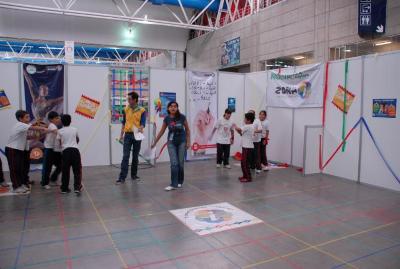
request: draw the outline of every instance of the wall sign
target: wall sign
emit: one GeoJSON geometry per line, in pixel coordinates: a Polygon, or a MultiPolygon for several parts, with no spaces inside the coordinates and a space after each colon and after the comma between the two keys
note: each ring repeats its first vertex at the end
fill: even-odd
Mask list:
{"type": "Polygon", "coordinates": [[[221,46],[221,66],[228,66],[235,65],[240,63],[240,37],[224,42],[221,46]]]}
{"type": "Polygon", "coordinates": [[[397,99],[373,99],[372,106],[373,110],[372,117],[397,118],[396,117],[397,99]]]}
{"type": "Polygon", "coordinates": [[[236,110],[236,98],[230,97],[228,99],[228,108],[231,112],[235,112],[236,110]]]}
{"type": "Polygon", "coordinates": [[[387,0],[359,0],[358,9],[358,33],[360,37],[370,37],[379,36],[384,34],[386,30],[386,10],[387,0]]]}

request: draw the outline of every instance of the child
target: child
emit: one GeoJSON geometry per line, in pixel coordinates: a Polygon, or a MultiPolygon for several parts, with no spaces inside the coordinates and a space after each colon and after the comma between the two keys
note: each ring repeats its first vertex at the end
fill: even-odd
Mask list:
{"type": "Polygon", "coordinates": [[[252,181],[251,178],[250,168],[249,163],[249,159],[252,152],[254,148],[253,140],[254,132],[254,124],[253,126],[254,118],[254,114],[252,113],[247,113],[246,112],[244,121],[245,125],[240,128],[236,126],[235,127],[236,131],[242,136],[242,152],[241,167],[243,172],[243,176],[238,179],[242,182],[248,182],[252,181]]]}
{"type": "Polygon", "coordinates": [[[28,149],[27,136],[28,130],[34,130],[46,132],[46,133],[50,131],[47,128],[30,124],[30,117],[29,113],[23,110],[18,110],[15,114],[17,121],[18,121],[11,131],[11,134],[5,149],[10,172],[10,177],[12,182],[12,186],[15,193],[25,193],[30,190],[29,185],[29,151],[26,150],[28,149]]]}
{"type": "Polygon", "coordinates": [[[267,171],[269,170],[268,165],[268,163],[266,153],[266,145],[268,144],[269,128],[269,121],[265,118],[267,118],[267,114],[265,110],[261,110],[259,114],[259,119],[261,123],[262,127],[261,140],[261,146],[260,150],[261,156],[261,162],[262,170],[267,171]]]}
{"type": "MultiPolygon", "coordinates": [[[[261,139],[262,127],[261,123],[259,119],[254,120],[253,124],[254,128],[254,133],[253,140],[254,148],[251,155],[251,160],[250,167],[251,169],[255,169],[256,174],[257,174],[261,173],[262,169],[261,164],[261,139]]],[[[253,110],[248,110],[250,111],[248,112],[253,114],[255,119],[255,117],[255,111],[253,110]]]]}
{"type": "Polygon", "coordinates": [[[78,147],[79,139],[77,129],[73,127],[70,127],[71,120],[71,116],[67,114],[61,115],[61,120],[63,127],[58,132],[57,139],[61,145],[62,151],[62,178],[61,193],[64,194],[72,192],[69,188],[70,170],[72,166],[74,177],[74,193],[80,194],[82,187],[81,183],[82,177],[82,171],[81,158],[80,153],[78,147]]]}
{"type": "Polygon", "coordinates": [[[5,187],[6,188],[10,186],[5,182],[5,180],[2,167],[2,162],[0,157],[0,185],[1,187],[5,187]]]}
{"type": "Polygon", "coordinates": [[[232,112],[228,109],[226,109],[224,115],[216,123],[209,140],[211,140],[213,135],[217,130],[217,136],[216,140],[217,144],[217,168],[220,168],[223,161],[224,167],[230,169],[231,167],[229,164],[230,152],[230,148],[231,144],[233,144],[234,140],[233,122],[230,119],[232,112]]]}
{"type": "MultiPolygon", "coordinates": [[[[56,169],[51,176],[52,181],[54,182],[57,180],[57,176],[61,173],[61,152],[56,152],[58,147],[59,143],[56,143],[56,139],[57,135],[56,133],[47,133],[44,143],[44,155],[43,160],[42,179],[41,184],[42,188],[46,189],[50,189],[49,183],[50,179],[50,174],[52,170],[53,164],[56,168],[56,169]]],[[[49,124],[48,129],[54,131],[58,131],[57,125],[61,124],[60,123],[60,118],[57,112],[52,111],[48,113],[49,124]]]]}

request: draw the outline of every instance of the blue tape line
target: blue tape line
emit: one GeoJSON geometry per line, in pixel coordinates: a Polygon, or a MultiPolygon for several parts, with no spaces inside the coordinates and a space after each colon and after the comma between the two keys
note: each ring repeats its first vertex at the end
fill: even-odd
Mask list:
{"type": "Polygon", "coordinates": [[[13,268],[15,269],[17,268],[21,252],[22,246],[23,241],[25,232],[27,219],[30,200],[31,195],[29,193],[27,200],[24,212],[24,216],[23,227],[22,231],[18,245],[16,256],[13,268]]]}
{"type": "Polygon", "coordinates": [[[398,247],[400,247],[400,243],[393,245],[379,250],[375,251],[359,257],[353,259],[348,261],[345,263],[340,264],[333,267],[330,269],[337,269],[346,265],[350,263],[355,262],[368,257],[371,256],[378,254],[391,249],[398,247]]]}
{"type": "Polygon", "coordinates": [[[362,116],[361,119],[365,126],[369,135],[371,138],[379,154],[384,162],[386,166],[397,181],[400,185],[400,178],[396,175],[394,171],[384,156],[372,133],[366,121],[362,116]]]}

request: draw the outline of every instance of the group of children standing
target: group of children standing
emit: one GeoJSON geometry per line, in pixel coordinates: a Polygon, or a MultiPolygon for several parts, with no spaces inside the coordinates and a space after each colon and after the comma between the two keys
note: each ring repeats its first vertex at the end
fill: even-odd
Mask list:
{"type": "MultiPolygon", "coordinates": [[[[19,194],[28,193],[30,190],[30,186],[33,182],[29,180],[30,160],[30,154],[28,140],[28,131],[39,131],[45,133],[43,162],[41,186],[45,189],[50,189],[50,181],[53,185],[57,185],[57,179],[60,173],[62,173],[61,193],[70,193],[69,185],[70,169],[72,168],[74,175],[74,190],[78,195],[82,189],[81,178],[82,180],[82,170],[80,153],[78,147],[79,139],[77,129],[70,126],[71,120],[71,116],[67,114],[60,115],[56,112],[52,111],[48,113],[47,117],[49,122],[48,126],[44,126],[43,124],[36,122],[32,125],[29,113],[23,110],[18,110],[15,114],[17,122],[11,130],[11,134],[7,143],[5,150],[6,157],[8,162],[13,191],[19,194]],[[55,171],[51,173],[53,166],[55,166],[55,171]]],[[[3,175],[1,160],[0,163],[0,184],[4,187],[9,186],[5,182],[3,175]]]]}
{"type": "Polygon", "coordinates": [[[226,109],[224,115],[216,123],[209,139],[209,141],[216,132],[217,134],[216,140],[217,144],[217,167],[222,167],[222,163],[225,168],[232,168],[229,164],[230,152],[230,147],[234,142],[234,129],[242,136],[241,143],[242,148],[241,167],[244,175],[238,179],[242,182],[248,182],[252,181],[250,169],[254,169],[257,174],[263,170],[268,171],[268,164],[266,154],[266,145],[268,144],[269,128],[269,123],[267,119],[267,114],[265,110],[259,112],[259,118],[256,120],[256,115],[254,110],[250,110],[244,117],[244,124],[241,128],[230,120],[232,112],[228,109],[226,109]]]}

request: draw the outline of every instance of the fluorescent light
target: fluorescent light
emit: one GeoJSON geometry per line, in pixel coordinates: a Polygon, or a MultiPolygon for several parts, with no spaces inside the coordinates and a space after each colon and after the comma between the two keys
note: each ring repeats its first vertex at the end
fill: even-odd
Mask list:
{"type": "Polygon", "coordinates": [[[349,49],[345,49],[344,52],[351,52],[351,50],[349,49]]]}
{"type": "Polygon", "coordinates": [[[298,56],[294,56],[293,59],[296,60],[300,60],[305,58],[305,57],[300,55],[298,56]]]}
{"type": "Polygon", "coordinates": [[[381,41],[376,43],[375,42],[375,46],[380,46],[390,44],[393,42],[389,41],[381,41]]]}

